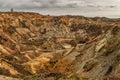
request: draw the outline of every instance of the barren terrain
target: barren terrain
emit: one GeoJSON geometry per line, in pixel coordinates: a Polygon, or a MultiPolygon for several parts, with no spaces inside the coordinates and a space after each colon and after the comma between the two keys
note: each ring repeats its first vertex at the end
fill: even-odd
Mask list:
{"type": "Polygon", "coordinates": [[[101,18],[97,17],[93,18],[89,18],[81,16],[72,16],[68,15],[64,16],[56,16],[42,15],[37,13],[21,12],[1,12],[0,15],[0,75],[8,76],[25,79],[34,75],[44,80],[75,77],[91,78],[95,79],[96,78],[110,78],[111,80],[115,79],[116,80],[120,80],[120,26],[120,19],[110,19],[103,17],[101,18]]]}

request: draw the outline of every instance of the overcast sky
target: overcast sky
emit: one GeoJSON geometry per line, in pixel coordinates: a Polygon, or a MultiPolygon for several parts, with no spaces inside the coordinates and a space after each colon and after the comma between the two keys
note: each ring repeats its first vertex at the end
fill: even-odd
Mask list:
{"type": "Polygon", "coordinates": [[[118,17],[120,13],[120,0],[0,0],[0,10],[2,11],[6,11],[11,9],[9,8],[14,8],[14,10],[30,11],[39,12],[43,14],[60,15],[69,14],[78,15],[93,16],[93,15],[98,16],[96,15],[101,16],[116,16],[118,17]]]}

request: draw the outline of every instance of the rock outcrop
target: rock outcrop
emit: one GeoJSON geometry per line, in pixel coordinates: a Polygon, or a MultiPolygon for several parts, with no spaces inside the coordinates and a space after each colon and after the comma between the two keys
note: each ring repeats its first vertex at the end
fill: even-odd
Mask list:
{"type": "Polygon", "coordinates": [[[120,25],[119,27],[120,20],[119,19],[97,18],[90,18],[79,16],[46,16],[35,13],[19,12],[7,12],[5,13],[0,13],[0,74],[3,75],[17,77],[28,77],[34,75],[45,78],[50,77],[58,78],[61,77],[74,77],[95,78],[104,78],[113,76],[118,75],[120,74],[120,25]]]}

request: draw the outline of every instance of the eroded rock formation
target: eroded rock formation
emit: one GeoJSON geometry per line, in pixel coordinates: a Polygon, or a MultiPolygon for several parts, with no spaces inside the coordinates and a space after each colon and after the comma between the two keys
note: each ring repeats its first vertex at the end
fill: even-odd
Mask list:
{"type": "Polygon", "coordinates": [[[95,78],[99,77],[100,78],[108,77],[112,75],[116,75],[120,74],[120,28],[119,19],[97,18],[88,18],[80,16],[46,16],[35,13],[15,12],[11,13],[0,13],[0,74],[3,75],[18,77],[26,77],[30,76],[35,75],[42,77],[74,77],[95,78]]]}

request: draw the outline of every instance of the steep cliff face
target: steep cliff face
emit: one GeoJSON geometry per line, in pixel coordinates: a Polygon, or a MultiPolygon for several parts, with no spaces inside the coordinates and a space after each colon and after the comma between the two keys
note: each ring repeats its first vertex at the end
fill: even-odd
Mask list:
{"type": "Polygon", "coordinates": [[[107,77],[111,75],[119,75],[120,73],[120,44],[119,46],[120,40],[120,32],[119,19],[96,18],[88,18],[80,16],[46,16],[35,13],[15,12],[13,13],[0,13],[0,74],[3,75],[13,76],[17,77],[21,77],[32,76],[33,74],[37,75],[41,77],[70,77],[75,76],[88,78],[107,77]]]}

